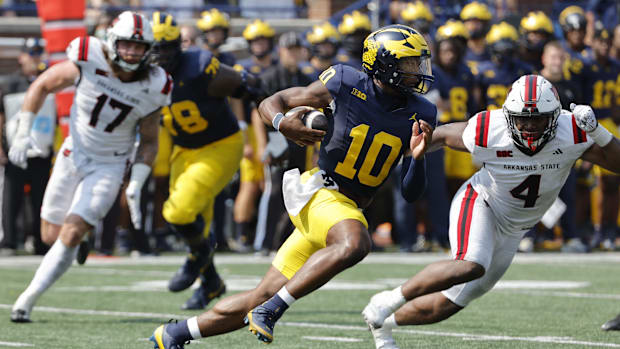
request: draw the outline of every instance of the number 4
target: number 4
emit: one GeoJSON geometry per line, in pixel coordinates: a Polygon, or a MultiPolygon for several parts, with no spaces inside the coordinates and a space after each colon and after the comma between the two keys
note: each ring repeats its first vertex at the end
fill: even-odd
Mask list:
{"type": "Polygon", "coordinates": [[[539,196],[538,194],[540,185],[541,175],[529,175],[523,182],[513,189],[510,192],[513,197],[517,199],[524,200],[524,208],[529,208],[534,207],[537,200],[539,196]],[[526,191],[527,189],[527,194],[521,194],[526,191]]]}

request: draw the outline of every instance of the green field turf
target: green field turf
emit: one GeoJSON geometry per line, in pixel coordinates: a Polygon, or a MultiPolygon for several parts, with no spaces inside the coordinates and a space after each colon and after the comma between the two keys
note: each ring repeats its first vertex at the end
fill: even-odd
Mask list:
{"type": "MultiPolygon", "coordinates": [[[[620,313],[620,253],[581,255],[544,254],[519,255],[503,279],[502,287],[492,291],[452,318],[435,325],[402,328],[394,334],[401,348],[620,348],[620,332],[605,332],[600,330],[600,324],[620,313]],[[525,289],[518,281],[527,281],[525,289]]],[[[14,324],[9,321],[10,306],[31,279],[40,259],[34,257],[0,258],[0,347],[74,348],[153,348],[146,340],[156,326],[172,317],[188,317],[197,313],[181,311],[178,307],[190,296],[191,291],[173,294],[166,291],[166,282],[183,260],[178,256],[141,259],[89,259],[84,267],[75,266],[41,298],[32,315],[33,324],[14,324]]],[[[420,255],[376,254],[369,257],[361,264],[343,273],[324,288],[298,301],[285,314],[276,327],[274,342],[268,347],[260,343],[245,328],[230,334],[196,341],[187,347],[191,349],[208,348],[375,348],[371,335],[366,329],[360,312],[374,293],[397,285],[431,261],[448,257],[443,255],[420,255]]],[[[237,255],[220,255],[215,258],[219,269],[229,288],[229,294],[255,285],[269,266],[269,259],[237,255]]]]}

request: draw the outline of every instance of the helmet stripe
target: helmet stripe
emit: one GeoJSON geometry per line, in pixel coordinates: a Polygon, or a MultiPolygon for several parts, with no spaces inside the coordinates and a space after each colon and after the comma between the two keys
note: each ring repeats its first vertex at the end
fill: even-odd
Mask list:
{"type": "Polygon", "coordinates": [[[134,13],[133,15],[134,23],[134,31],[133,35],[138,35],[142,36],[142,20],[140,15],[134,13]]]}
{"type": "Polygon", "coordinates": [[[527,75],[525,78],[525,84],[524,102],[526,107],[531,107],[536,108],[536,98],[537,90],[536,92],[537,76],[535,75],[527,75]]]}

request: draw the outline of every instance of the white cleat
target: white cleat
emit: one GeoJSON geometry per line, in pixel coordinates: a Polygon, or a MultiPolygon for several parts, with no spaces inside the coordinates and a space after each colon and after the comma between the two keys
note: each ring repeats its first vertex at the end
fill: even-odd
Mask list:
{"type": "Polygon", "coordinates": [[[392,329],[386,326],[379,328],[371,328],[371,332],[374,338],[376,349],[399,349],[394,340],[392,336],[392,329]]]}
{"type": "Polygon", "coordinates": [[[371,329],[380,328],[387,317],[388,317],[397,309],[392,309],[388,303],[390,291],[383,291],[371,297],[371,300],[362,312],[364,319],[371,329]]]}
{"type": "Polygon", "coordinates": [[[21,323],[27,323],[31,322],[30,315],[34,306],[35,301],[39,297],[29,296],[24,293],[22,293],[15,303],[12,308],[10,319],[12,322],[21,323]]]}

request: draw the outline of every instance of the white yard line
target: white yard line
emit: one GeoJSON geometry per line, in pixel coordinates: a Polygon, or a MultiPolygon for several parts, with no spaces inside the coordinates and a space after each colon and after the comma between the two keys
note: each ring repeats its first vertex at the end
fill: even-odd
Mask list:
{"type": "MultiPolygon", "coordinates": [[[[543,343],[574,345],[579,345],[593,347],[620,348],[620,344],[613,343],[582,341],[573,339],[569,337],[546,337],[541,336],[531,337],[522,337],[504,336],[481,334],[451,332],[427,331],[408,329],[395,329],[394,332],[404,333],[416,335],[461,338],[465,340],[490,341],[509,341],[543,343]]],[[[45,312],[101,316],[110,316],[140,318],[145,317],[152,317],[164,319],[175,318],[181,319],[187,317],[187,315],[156,313],[109,311],[80,309],[47,307],[35,307],[34,312],[45,312]]],[[[368,328],[364,326],[357,326],[330,324],[298,322],[280,322],[279,325],[284,326],[310,328],[327,329],[331,330],[336,329],[346,331],[358,331],[368,332],[368,328]]],[[[5,304],[0,304],[0,309],[11,309],[11,305],[5,304]]]]}
{"type": "Polygon", "coordinates": [[[0,341],[0,346],[13,347],[34,347],[34,345],[33,344],[14,342],[10,342],[0,341]]]}
{"type": "MultiPolygon", "coordinates": [[[[609,263],[620,263],[620,252],[597,252],[585,254],[547,253],[517,254],[513,263],[518,264],[560,264],[609,263]]],[[[448,253],[428,253],[414,254],[392,253],[372,253],[360,263],[367,264],[392,264],[425,265],[435,261],[449,258],[448,253]]],[[[134,265],[169,265],[178,266],[183,263],[185,256],[173,256],[145,257],[138,258],[126,257],[102,258],[92,257],[88,259],[87,266],[134,265]]],[[[251,254],[244,255],[238,254],[215,254],[216,264],[270,264],[274,256],[255,256],[251,254]]],[[[0,257],[0,267],[9,267],[31,265],[38,266],[43,257],[37,256],[16,256],[11,257],[0,257]]]]}
{"type": "Polygon", "coordinates": [[[347,342],[351,343],[358,342],[363,342],[363,340],[358,338],[340,337],[331,337],[311,336],[303,336],[302,339],[317,341],[341,342],[347,342]]]}

